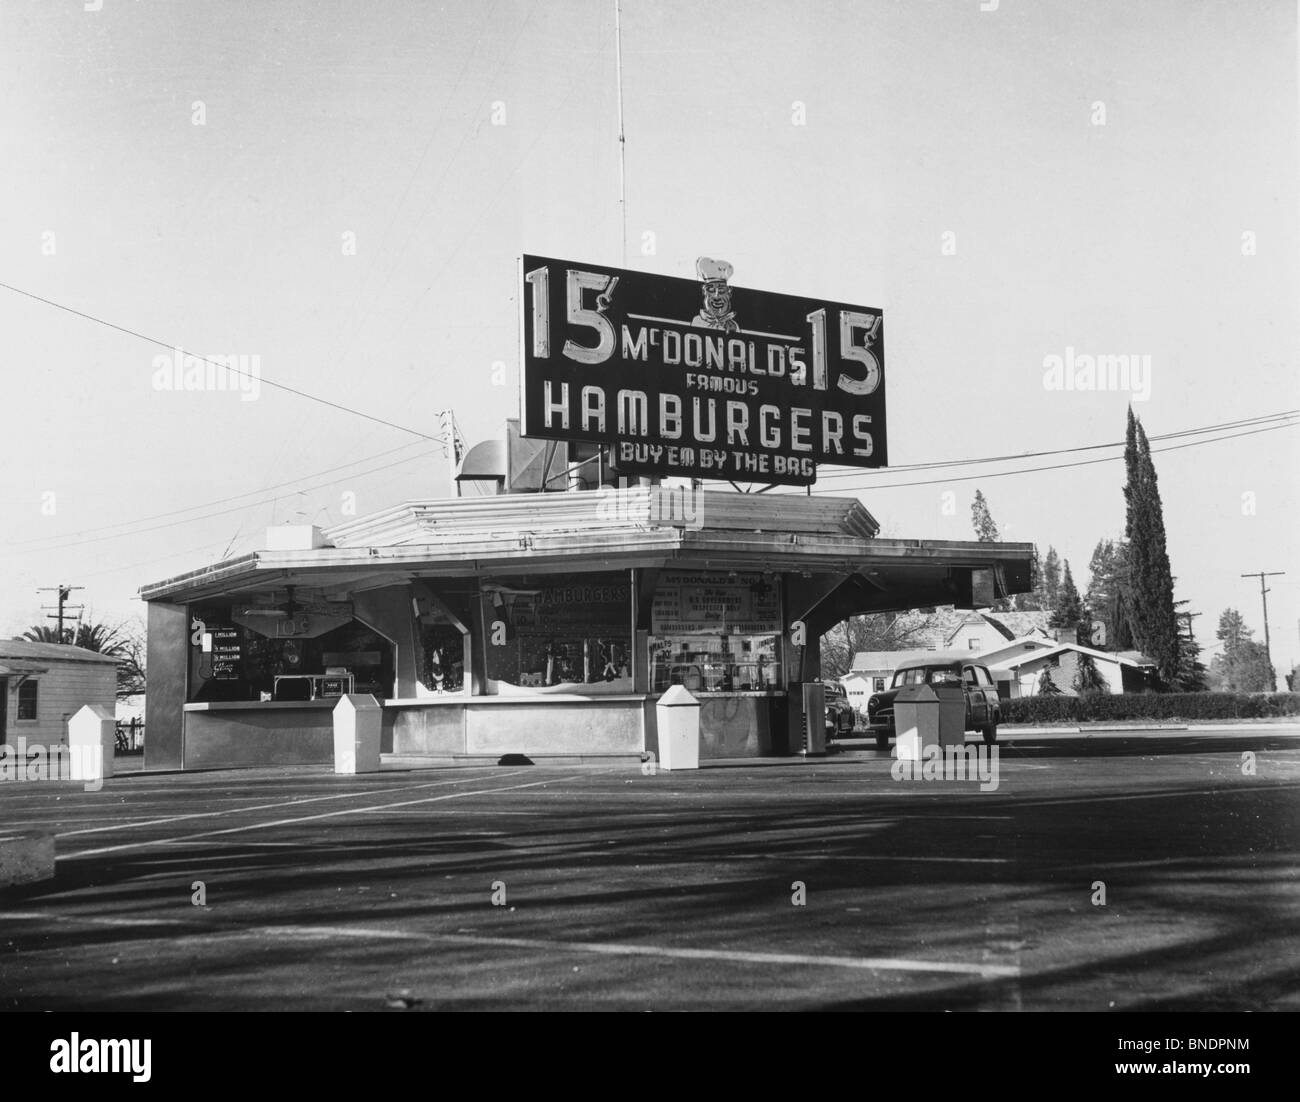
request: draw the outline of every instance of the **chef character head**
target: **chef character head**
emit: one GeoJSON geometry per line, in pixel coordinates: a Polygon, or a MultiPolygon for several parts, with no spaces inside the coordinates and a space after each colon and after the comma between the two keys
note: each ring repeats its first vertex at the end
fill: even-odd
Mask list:
{"type": "Polygon", "coordinates": [[[697,259],[697,274],[703,285],[703,305],[700,313],[695,320],[695,324],[735,331],[739,327],[734,319],[731,300],[731,289],[727,282],[735,270],[729,262],[703,257],[697,259]]]}

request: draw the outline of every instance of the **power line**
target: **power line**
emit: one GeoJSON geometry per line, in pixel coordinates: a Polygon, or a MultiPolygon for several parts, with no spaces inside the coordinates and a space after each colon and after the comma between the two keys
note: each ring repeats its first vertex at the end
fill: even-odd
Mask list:
{"type": "MultiPolygon", "coordinates": [[[[882,490],[990,479],[1079,467],[1123,460],[1123,455],[1118,455],[1052,465],[1038,466],[1009,471],[987,472],[982,474],[895,483],[870,483],[865,485],[842,488],[853,492],[864,493],[873,490],[882,490]]],[[[1166,448],[1152,449],[1153,453],[1162,453],[1219,442],[1279,429],[1297,427],[1300,421],[1292,421],[1257,428],[1249,431],[1181,444],[1166,448]]],[[[784,493],[795,492],[787,488],[784,493]]]]}
{"type": "MultiPolygon", "coordinates": [[[[162,529],[176,527],[176,524],[162,524],[126,532],[97,536],[69,543],[64,542],[58,545],[59,550],[107,540],[135,536],[162,529]]],[[[186,519],[178,523],[187,524],[208,519],[277,501],[278,497],[272,497],[186,519]]],[[[365,471],[355,473],[350,477],[359,478],[390,469],[403,464],[435,455],[440,452],[428,451],[365,471]]],[[[314,486],[305,487],[299,492],[306,492],[324,487],[332,483],[324,483],[314,486]]],[[[35,548],[33,554],[55,549],[54,548],[35,548]]]]}
{"type": "Polygon", "coordinates": [[[1,288],[81,318],[137,338],[170,351],[176,351],[227,371],[250,378],[257,378],[259,382],[309,400],[430,441],[441,442],[441,438],[329,400],[261,376],[255,376],[244,370],[189,352],[180,345],[169,343],[132,329],[84,312],[0,281],[1,288]]]}
{"type": "MultiPolygon", "coordinates": [[[[931,469],[1037,458],[1124,446],[1126,442],[1122,441],[1008,455],[938,461],[892,466],[881,471],[895,472],[931,469]]],[[[1291,410],[1229,422],[1220,423],[1151,436],[1150,441],[1161,441],[1211,433],[1227,429],[1278,421],[1300,415],[1300,410],[1291,410]]],[[[860,477],[867,473],[859,469],[849,469],[829,472],[818,479],[860,477]]]]}
{"type": "Polygon", "coordinates": [[[296,486],[301,482],[379,459],[414,446],[414,441],[388,450],[334,467],[314,472],[255,490],[233,495],[183,508],[92,528],[63,533],[56,536],[35,537],[29,540],[11,541],[0,544],[0,549],[27,546],[37,543],[66,540],[73,537],[95,534],[117,528],[126,527],[154,520],[167,518],[254,496],[287,486],[296,486]]]}

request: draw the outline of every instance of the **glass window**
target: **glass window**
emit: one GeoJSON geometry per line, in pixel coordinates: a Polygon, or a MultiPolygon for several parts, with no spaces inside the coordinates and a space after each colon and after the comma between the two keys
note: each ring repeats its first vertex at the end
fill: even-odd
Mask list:
{"type": "Polygon", "coordinates": [[[419,633],[421,667],[419,671],[420,682],[428,689],[440,693],[464,691],[465,683],[465,635],[452,624],[422,624],[419,633]]]}
{"type": "Polygon", "coordinates": [[[535,691],[630,692],[632,688],[631,586],[629,573],[620,571],[558,576],[520,576],[485,580],[481,587],[485,633],[484,646],[486,676],[513,690],[535,691]]]}
{"type": "Polygon", "coordinates": [[[467,686],[466,670],[469,636],[461,627],[470,623],[472,602],[478,599],[477,585],[469,590],[462,585],[452,588],[439,584],[435,590],[433,583],[421,581],[412,585],[412,606],[414,614],[416,676],[418,680],[417,696],[425,695],[422,689],[434,694],[463,693],[467,686]]]}
{"type": "Polygon", "coordinates": [[[885,678],[878,677],[873,679],[873,692],[883,692],[885,689],[885,678]]]}
{"type": "Polygon", "coordinates": [[[38,681],[29,678],[23,681],[18,689],[17,712],[16,719],[21,720],[36,720],[38,716],[38,681]]]}
{"type": "Polygon", "coordinates": [[[394,681],[394,647],[386,638],[351,616],[351,606],[342,603],[337,613],[318,605],[311,605],[300,595],[299,600],[309,608],[296,608],[291,617],[281,603],[255,596],[239,602],[215,602],[191,606],[189,698],[193,702],[328,699],[351,692],[372,694],[381,700],[392,697],[394,681]]]}
{"type": "Polygon", "coordinates": [[[780,634],[768,635],[721,636],[681,635],[653,636],[650,641],[651,687],[653,692],[661,692],[674,684],[683,684],[690,692],[768,691],[784,688],[783,667],[780,658],[780,634]]]}
{"type": "Polygon", "coordinates": [[[961,684],[961,676],[955,671],[945,668],[943,669],[934,669],[929,672],[929,683],[933,685],[957,685],[961,684]]]}
{"type": "Polygon", "coordinates": [[[765,573],[665,571],[660,577],[654,598],[650,644],[651,691],[660,692],[676,683],[693,692],[769,691],[784,689],[780,613],[780,593],[777,577],[765,573]]]}

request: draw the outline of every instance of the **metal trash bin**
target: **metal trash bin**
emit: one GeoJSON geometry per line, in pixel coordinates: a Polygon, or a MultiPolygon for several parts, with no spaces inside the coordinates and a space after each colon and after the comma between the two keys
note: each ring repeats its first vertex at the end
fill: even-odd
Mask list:
{"type": "Polygon", "coordinates": [[[819,682],[802,684],[803,724],[803,738],[800,753],[805,756],[826,755],[825,704],[825,686],[819,682]]]}
{"type": "Polygon", "coordinates": [[[926,756],[929,747],[936,747],[941,753],[944,746],[963,744],[965,729],[965,698],[961,686],[924,684],[906,687],[898,692],[894,705],[896,740],[896,757],[900,760],[922,761],[926,756]]]}

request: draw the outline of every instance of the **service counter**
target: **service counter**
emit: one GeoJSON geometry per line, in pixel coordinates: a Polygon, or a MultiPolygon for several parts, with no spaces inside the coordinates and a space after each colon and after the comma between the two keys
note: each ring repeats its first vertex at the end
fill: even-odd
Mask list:
{"type": "MultiPolygon", "coordinates": [[[[466,697],[450,695],[430,699],[390,700],[382,703],[382,752],[406,756],[499,758],[516,752],[539,760],[549,756],[638,757],[645,751],[657,752],[655,696],[643,694],[466,697]]],[[[336,700],[296,702],[221,702],[185,704],[182,768],[226,768],[275,765],[329,764],[333,759],[333,710],[336,700]]],[[[786,753],[787,700],[784,694],[756,692],[701,693],[701,756],[707,758],[755,757],[786,753]]]]}

